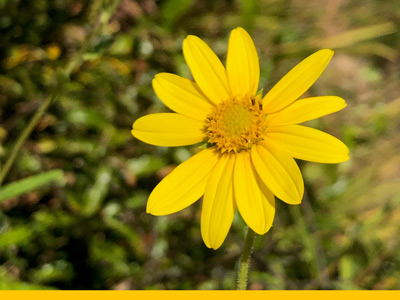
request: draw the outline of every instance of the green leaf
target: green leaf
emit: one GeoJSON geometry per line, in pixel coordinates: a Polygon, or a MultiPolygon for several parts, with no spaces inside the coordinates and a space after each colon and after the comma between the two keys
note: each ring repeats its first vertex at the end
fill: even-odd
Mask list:
{"type": "Polygon", "coordinates": [[[32,232],[29,228],[24,226],[19,226],[21,227],[15,227],[4,233],[1,233],[0,244],[0,248],[15,244],[19,244],[19,243],[28,241],[30,237],[32,232]]]}
{"type": "Polygon", "coordinates": [[[110,183],[112,178],[112,168],[105,166],[101,166],[97,172],[95,182],[84,194],[84,201],[85,205],[83,211],[86,216],[90,216],[97,212],[101,206],[101,205],[109,190],[110,183]]]}
{"type": "Polygon", "coordinates": [[[138,158],[134,158],[127,161],[127,165],[130,170],[134,172],[135,175],[139,178],[147,176],[157,171],[163,167],[164,167],[166,163],[164,159],[162,157],[158,157],[147,155],[143,155],[138,158]]]}
{"type": "Polygon", "coordinates": [[[141,239],[138,233],[129,226],[120,221],[115,218],[109,217],[105,217],[104,220],[105,224],[110,228],[121,235],[122,236],[126,238],[132,248],[136,253],[136,254],[140,256],[145,255],[145,250],[141,242],[141,239]]]}
{"type": "Polygon", "coordinates": [[[36,175],[10,183],[1,188],[0,189],[0,202],[4,201],[11,198],[24,194],[39,188],[50,183],[55,182],[63,186],[65,183],[64,175],[62,170],[57,169],[36,175]]]}
{"type": "Polygon", "coordinates": [[[68,262],[64,260],[57,260],[50,263],[46,263],[39,268],[35,269],[30,272],[30,281],[41,284],[50,283],[55,281],[62,282],[68,282],[73,278],[74,274],[72,265],[68,262]]]}
{"type": "Polygon", "coordinates": [[[57,288],[42,285],[34,284],[27,282],[21,281],[16,278],[9,272],[4,267],[0,267],[0,290],[52,290],[57,288]]]}

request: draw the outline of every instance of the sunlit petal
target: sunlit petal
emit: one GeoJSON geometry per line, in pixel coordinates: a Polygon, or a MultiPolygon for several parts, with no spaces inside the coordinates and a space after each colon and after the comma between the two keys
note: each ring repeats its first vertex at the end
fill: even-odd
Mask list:
{"type": "Polygon", "coordinates": [[[269,120],[268,123],[269,126],[275,126],[297,124],[321,117],[322,116],[333,113],[342,109],[346,106],[345,100],[339,97],[333,96],[323,96],[319,97],[305,98],[296,101],[287,107],[283,109],[277,113],[268,115],[269,120]]]}
{"type": "Polygon", "coordinates": [[[133,123],[132,135],[138,139],[149,144],[160,146],[181,146],[195,144],[200,142],[206,138],[203,131],[204,122],[197,120],[175,113],[160,113],[158,114],[151,114],[140,118],[133,123]]]}
{"type": "Polygon", "coordinates": [[[233,220],[235,209],[233,190],[233,171],[235,159],[234,155],[226,155],[221,156],[218,162],[211,173],[209,180],[207,184],[204,196],[201,217],[201,231],[203,239],[207,247],[215,249],[219,248],[225,239],[231,226],[233,220]]]}
{"type": "Polygon", "coordinates": [[[311,128],[299,125],[287,125],[289,126],[269,127],[266,134],[269,139],[278,147],[293,157],[304,160],[323,163],[338,163],[346,161],[349,159],[349,151],[346,145],[338,139],[324,132],[311,128]]]}
{"type": "Polygon", "coordinates": [[[207,96],[209,100],[216,104],[217,104],[229,98],[231,94],[225,69],[220,60],[207,44],[199,38],[195,36],[190,35],[183,41],[183,54],[188,65],[196,82],[199,86],[203,93],[207,96]]]}
{"type": "Polygon", "coordinates": [[[234,171],[234,188],[235,198],[240,214],[244,220],[252,230],[261,235],[266,233],[271,228],[275,213],[275,198],[271,191],[267,188],[258,175],[255,170],[251,160],[250,153],[246,151],[243,151],[237,154],[234,171]]]}
{"type": "Polygon", "coordinates": [[[300,204],[304,193],[304,185],[302,176],[298,167],[293,158],[286,153],[267,141],[265,141],[253,146],[251,153],[251,159],[258,174],[266,186],[279,198],[289,204],[300,204]]]}
{"type": "Polygon", "coordinates": [[[204,193],[211,171],[218,161],[219,153],[213,148],[208,148],[193,156],[178,166],[157,185],[150,195],[147,205],[147,212],[156,215],[167,215],[181,210],[189,206],[200,198],[204,193]]]}
{"type": "Polygon", "coordinates": [[[241,94],[242,95],[255,95],[258,89],[259,75],[259,62],[257,52],[253,41],[247,32],[243,28],[239,27],[231,31],[229,42],[226,69],[231,90],[233,95],[241,94]]]}
{"type": "Polygon", "coordinates": [[[152,83],[154,90],[157,95],[163,102],[169,108],[176,112],[189,117],[200,120],[205,120],[207,116],[212,110],[214,106],[209,101],[200,90],[196,83],[188,79],[169,73],[160,73],[155,76],[152,83]]]}
{"type": "Polygon", "coordinates": [[[278,111],[289,105],[305,93],[318,78],[326,67],[333,55],[333,50],[325,49],[316,52],[302,61],[286,74],[263,98],[263,105],[265,113],[273,113],[278,111]]]}

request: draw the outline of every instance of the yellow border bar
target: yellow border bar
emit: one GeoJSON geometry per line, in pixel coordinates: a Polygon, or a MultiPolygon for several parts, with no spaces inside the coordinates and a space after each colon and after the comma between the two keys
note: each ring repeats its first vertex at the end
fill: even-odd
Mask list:
{"type": "Polygon", "coordinates": [[[194,299],[208,300],[215,299],[222,300],[226,299],[231,300],[238,299],[243,300],[247,299],[280,300],[286,299],[295,300],[307,299],[308,300],[340,300],[349,299],[354,300],[360,297],[362,300],[373,299],[400,299],[400,291],[0,291],[0,299],[17,299],[32,300],[36,299],[45,300],[60,300],[97,299],[115,300],[153,299],[162,300],[172,299],[175,300],[196,300],[194,299]]]}

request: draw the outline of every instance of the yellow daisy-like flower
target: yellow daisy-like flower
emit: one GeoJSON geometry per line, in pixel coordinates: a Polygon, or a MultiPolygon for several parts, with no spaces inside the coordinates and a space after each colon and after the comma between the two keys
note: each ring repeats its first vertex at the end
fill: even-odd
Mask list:
{"type": "Polygon", "coordinates": [[[190,35],[183,41],[183,53],[195,82],[173,74],[165,73],[157,74],[153,81],[154,90],[163,103],[176,113],[151,114],[140,118],[133,124],[132,135],[151,145],[166,146],[181,146],[207,142],[209,146],[178,166],[155,187],[148,199],[147,212],[156,215],[167,215],[184,209],[203,196],[201,219],[201,234],[206,245],[210,248],[218,249],[225,239],[230,228],[237,208],[247,225],[258,234],[265,234],[272,225],[275,213],[275,196],[289,204],[300,204],[303,196],[304,186],[302,176],[294,158],[323,163],[338,163],[348,160],[348,148],[338,139],[321,131],[297,124],[341,110],[347,105],[342,98],[331,96],[315,97],[298,100],[316,80],[327,66],[333,54],[332,49],[321,50],[307,57],[289,72],[262,98],[257,93],[259,81],[259,63],[255,45],[247,32],[241,27],[232,30],[229,40],[226,69],[212,50],[198,37],[190,35]]]}

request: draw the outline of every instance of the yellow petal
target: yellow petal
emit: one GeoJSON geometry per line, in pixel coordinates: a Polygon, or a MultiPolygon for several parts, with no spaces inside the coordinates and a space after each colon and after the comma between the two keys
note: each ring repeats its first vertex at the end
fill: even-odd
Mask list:
{"type": "Polygon", "coordinates": [[[304,185],[302,176],[298,167],[294,159],[285,152],[274,146],[273,144],[264,141],[252,147],[251,154],[252,161],[258,174],[266,186],[279,198],[283,201],[289,204],[300,204],[304,193],[304,185]]]}
{"type": "Polygon", "coordinates": [[[271,228],[275,213],[275,198],[271,191],[267,188],[258,175],[255,170],[248,151],[242,151],[237,154],[234,171],[234,187],[235,199],[240,213],[243,219],[252,230],[261,235],[266,233],[271,228]]]}
{"type": "Polygon", "coordinates": [[[233,95],[241,94],[242,95],[255,95],[258,89],[259,77],[259,62],[257,52],[253,41],[247,32],[243,28],[239,27],[231,31],[228,48],[226,69],[229,83],[233,95]]]}
{"type": "Polygon", "coordinates": [[[207,44],[199,38],[195,36],[190,35],[183,41],[183,53],[186,61],[196,82],[202,91],[213,103],[217,104],[229,98],[231,94],[229,87],[225,69],[220,60],[207,44]]]}
{"type": "Polygon", "coordinates": [[[158,73],[153,80],[153,87],[158,97],[162,100],[164,104],[172,110],[183,115],[199,120],[205,120],[207,116],[212,110],[213,106],[200,90],[196,83],[188,79],[169,73],[158,73]]]}
{"type": "Polygon", "coordinates": [[[203,130],[204,122],[174,113],[160,113],[158,114],[151,114],[140,118],[134,122],[132,131],[131,132],[133,136],[140,140],[149,144],[160,146],[179,146],[195,144],[201,142],[205,137],[203,130]]]}
{"type": "Polygon", "coordinates": [[[288,125],[297,124],[321,117],[322,116],[333,113],[342,109],[346,106],[345,100],[339,97],[333,96],[324,96],[320,97],[316,97],[300,99],[277,113],[268,115],[269,121],[269,126],[273,126],[288,125]]]}
{"type": "Polygon", "coordinates": [[[235,209],[233,194],[233,179],[234,155],[226,154],[221,156],[218,162],[211,173],[209,180],[207,184],[204,196],[201,217],[201,231],[203,239],[207,247],[215,249],[219,248],[225,239],[231,226],[233,220],[235,209]]]}
{"type": "Polygon", "coordinates": [[[273,113],[278,111],[287,106],[297,99],[308,90],[321,74],[328,64],[333,55],[333,50],[325,49],[316,52],[305,59],[298,64],[283,77],[263,98],[263,105],[265,113],[273,113]]]}
{"type": "Polygon", "coordinates": [[[165,215],[177,212],[189,206],[201,197],[204,193],[205,189],[211,170],[213,169],[217,162],[219,154],[215,150],[214,148],[208,148],[190,158],[178,166],[159,183],[150,194],[147,205],[147,212],[154,215],[165,215]]]}
{"type": "Polygon", "coordinates": [[[270,139],[272,143],[293,157],[304,160],[323,163],[338,163],[346,161],[349,159],[349,151],[346,145],[336,138],[324,132],[311,128],[299,125],[290,125],[286,126],[272,127],[267,128],[266,136],[270,139]]]}

